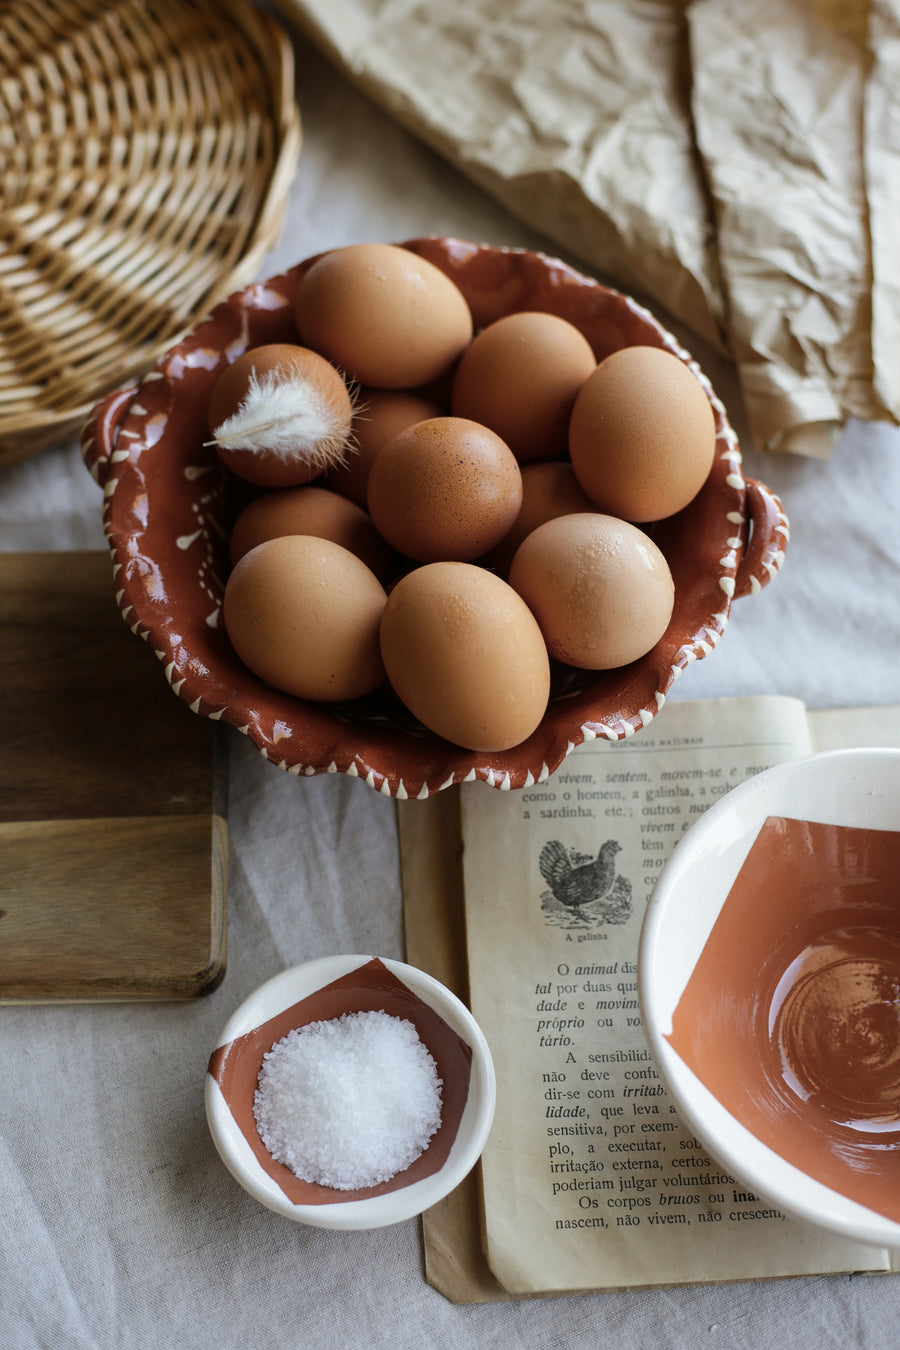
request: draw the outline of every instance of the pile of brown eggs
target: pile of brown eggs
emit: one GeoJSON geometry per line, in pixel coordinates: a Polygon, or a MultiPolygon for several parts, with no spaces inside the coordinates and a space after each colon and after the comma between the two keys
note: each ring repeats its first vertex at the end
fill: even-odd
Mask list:
{"type": "Polygon", "coordinates": [[[712,466],[716,431],[710,400],[687,364],[661,348],[627,347],[598,362],[584,335],[565,319],[545,312],[512,312],[475,334],[469,306],[456,286],[436,265],[398,246],[366,243],[324,253],[301,277],[294,306],[299,343],[254,347],[229,365],[213,388],[208,417],[218,456],[257,493],[234,522],[224,606],[225,629],[240,659],[267,684],[300,698],[333,702],[361,698],[387,682],[421,724],[455,744],[476,751],[503,751],[527,739],[542,719],[550,694],[550,658],[585,670],[624,667],[655,647],[671,619],[675,590],[665,558],[643,527],[683,509],[700,490],[712,466]]]}

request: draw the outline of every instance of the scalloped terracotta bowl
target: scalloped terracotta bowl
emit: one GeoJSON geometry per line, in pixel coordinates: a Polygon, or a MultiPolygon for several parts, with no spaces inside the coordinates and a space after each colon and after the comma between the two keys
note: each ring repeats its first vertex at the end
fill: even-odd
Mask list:
{"type": "Polygon", "coordinates": [[[734,599],[761,589],[782,565],[788,525],[779,501],[763,484],[743,477],[738,443],[720,402],[691,358],[650,314],[627,297],[544,255],[444,238],[423,238],[403,245],[437,264],[458,284],[473,311],[476,329],[509,312],[532,308],[557,313],[576,325],[590,341],[598,360],[624,346],[641,344],[666,348],[693,367],[710,398],[717,424],[716,457],[706,485],[686,509],[656,527],[653,536],[667,557],[675,582],[675,608],[668,630],[652,651],[626,668],[599,673],[557,668],[549,708],[534,735],[512,750],[490,754],[462,750],[432,734],[388,700],[375,697],[350,705],[312,704],[271,689],[249,671],[232,650],[221,621],[229,527],[238,506],[230,479],[209,446],[206,417],[209,393],[221,370],[250,346],[298,340],[291,305],[298,281],[314,259],[232,295],[168,353],[136,386],[110,394],[88,418],[81,441],[86,465],[104,489],[104,524],[112,555],[119,606],[129,626],[157,653],[173,691],[199,715],[221,720],[245,732],[270,761],[295,775],[340,772],[358,776],[384,795],[421,798],[461,780],[481,779],[502,789],[518,789],[546,778],[578,744],[599,735],[615,741],[642,729],[659,711],[674,680],[693,662],[709,654],[723,634],[734,599]]]}

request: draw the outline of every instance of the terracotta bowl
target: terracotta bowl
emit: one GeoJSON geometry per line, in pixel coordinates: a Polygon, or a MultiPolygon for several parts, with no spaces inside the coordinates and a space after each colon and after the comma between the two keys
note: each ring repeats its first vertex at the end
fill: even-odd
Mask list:
{"type": "Polygon", "coordinates": [[[517,789],[545,779],[578,744],[599,735],[617,741],[643,728],[661,708],[670,687],[688,666],[710,653],[724,633],[733,601],[765,586],[781,566],[789,530],[781,504],[769,488],[742,475],[740,449],[721,402],[691,358],[647,311],[625,296],[544,255],[444,238],[422,238],[404,244],[448,273],[468,299],[477,328],[515,310],[536,309],[562,314],[585,334],[599,359],[624,346],[642,344],[668,349],[695,369],[712,404],[717,424],[716,458],[707,483],[687,509],[655,527],[654,537],[668,558],[676,586],[675,609],[668,630],[652,652],[624,669],[599,673],[555,667],[550,706],[534,735],[512,750],[490,754],[459,749],[431,733],[383,696],[340,706],[308,703],[266,687],[236,656],[220,622],[229,528],[241,501],[209,445],[206,415],[210,390],[223,368],[252,345],[298,340],[291,303],[299,279],[314,259],[232,295],[176,346],[134,387],[114,392],[96,407],[83,429],[82,446],[86,465],[104,489],[104,524],[112,555],[118,602],[128,625],[157,653],[173,691],[197,713],[230,724],[249,736],[266,758],[294,775],[341,772],[360,777],[383,795],[423,798],[458,781],[480,779],[503,789],[517,789]]]}

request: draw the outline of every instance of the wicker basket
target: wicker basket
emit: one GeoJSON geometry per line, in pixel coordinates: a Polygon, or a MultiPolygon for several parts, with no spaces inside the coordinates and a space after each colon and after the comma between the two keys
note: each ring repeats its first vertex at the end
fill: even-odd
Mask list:
{"type": "Polygon", "coordinates": [[[279,231],[300,148],[300,120],[294,94],[292,49],[284,30],[245,0],[42,0],[0,6],[0,466],[72,436],[99,396],[145,370],[222,297],[252,280],[279,231]]]}

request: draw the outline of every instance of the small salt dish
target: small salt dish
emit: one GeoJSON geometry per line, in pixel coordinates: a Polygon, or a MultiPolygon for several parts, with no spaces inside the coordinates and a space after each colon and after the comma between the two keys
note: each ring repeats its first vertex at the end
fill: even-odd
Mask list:
{"type": "Polygon", "coordinates": [[[869,748],[821,752],[768,769],[721,798],[686,832],[661,874],[647,907],[639,946],[638,987],[644,1029],[659,1072],[682,1119],[718,1164],[748,1190],[789,1216],[853,1242],[900,1251],[900,907],[897,889],[900,851],[900,750],[869,748]]]}
{"type": "Polygon", "coordinates": [[[487,1042],[468,1009],[453,993],[428,974],[405,963],[362,955],[338,955],[312,961],[279,973],[251,994],[229,1018],[210,1057],[205,1086],[206,1115],[215,1147],[230,1172],[251,1195],[277,1213],[311,1226],[345,1230],[373,1228],[413,1218],[442,1199],[462,1181],[482,1154],[493,1120],[496,1092],[494,1068],[487,1042]],[[404,1170],[378,1184],[357,1190],[342,1190],[303,1180],[275,1159],[262,1142],[254,1113],[254,1100],[264,1056],[291,1031],[351,1014],[378,1011],[410,1022],[434,1061],[441,1081],[441,1124],[418,1157],[404,1170]]]}

